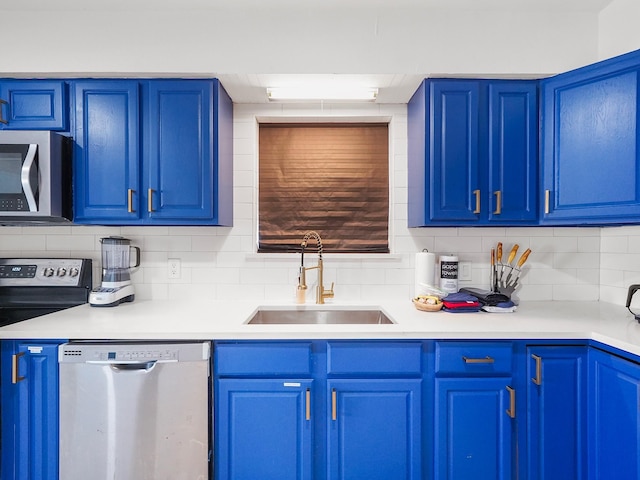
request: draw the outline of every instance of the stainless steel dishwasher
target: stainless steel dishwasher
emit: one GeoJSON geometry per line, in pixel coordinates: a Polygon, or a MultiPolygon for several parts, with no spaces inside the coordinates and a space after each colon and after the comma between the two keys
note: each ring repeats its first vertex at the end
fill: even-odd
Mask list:
{"type": "Polygon", "coordinates": [[[71,342],[60,346],[58,352],[60,383],[60,440],[59,445],[60,479],[69,480],[163,480],[184,480],[207,479],[209,468],[209,425],[210,343],[117,343],[71,342]]]}

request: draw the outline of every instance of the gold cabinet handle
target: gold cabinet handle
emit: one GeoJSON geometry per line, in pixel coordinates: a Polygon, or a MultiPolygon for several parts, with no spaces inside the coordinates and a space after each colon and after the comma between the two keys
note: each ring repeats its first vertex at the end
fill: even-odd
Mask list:
{"type": "Polygon", "coordinates": [[[549,214],[550,212],[550,190],[545,190],[545,203],[544,212],[545,214],[549,214]]]}
{"type": "Polygon", "coordinates": [[[332,420],[335,421],[337,420],[337,393],[335,388],[333,389],[332,390],[332,404],[331,408],[332,412],[332,420]]]}
{"type": "Polygon", "coordinates": [[[480,191],[481,190],[477,189],[473,191],[473,193],[475,197],[475,210],[472,212],[475,214],[479,214],[481,210],[481,206],[480,191]]]}
{"type": "Polygon", "coordinates": [[[472,358],[464,356],[462,358],[465,363],[468,364],[491,364],[495,362],[494,358],[488,356],[481,358],[472,358]]]}
{"type": "Polygon", "coordinates": [[[148,190],[148,212],[153,212],[153,194],[154,190],[150,188],[148,190]]]}
{"type": "Polygon", "coordinates": [[[502,200],[502,194],[500,190],[494,192],[494,194],[496,198],[496,207],[493,213],[497,215],[501,214],[502,200]]]}
{"type": "Polygon", "coordinates": [[[25,355],[25,352],[19,352],[19,353],[12,355],[12,384],[16,384],[21,381],[26,379],[25,378],[24,376],[20,376],[19,373],[18,369],[19,363],[18,365],[19,358],[25,355]]]}
{"type": "Polygon", "coordinates": [[[509,404],[509,409],[506,410],[507,415],[511,418],[515,418],[516,414],[515,407],[515,389],[509,386],[506,386],[506,390],[508,391],[510,397],[509,404]]]}
{"type": "Polygon", "coordinates": [[[0,99],[0,123],[4,124],[8,124],[9,122],[3,118],[2,111],[2,105],[8,105],[8,102],[4,100],[0,99]]]}
{"type": "Polygon", "coordinates": [[[535,377],[531,379],[533,383],[537,385],[541,385],[542,381],[542,359],[539,355],[532,354],[531,356],[534,360],[536,364],[535,377]]]}
{"type": "Polygon", "coordinates": [[[132,189],[128,189],[127,194],[127,199],[128,207],[127,209],[128,213],[135,213],[135,211],[133,208],[133,195],[136,191],[132,189]]]}
{"type": "Polygon", "coordinates": [[[311,417],[311,395],[310,388],[306,388],[306,399],[305,414],[305,418],[308,422],[309,421],[311,417]]]}

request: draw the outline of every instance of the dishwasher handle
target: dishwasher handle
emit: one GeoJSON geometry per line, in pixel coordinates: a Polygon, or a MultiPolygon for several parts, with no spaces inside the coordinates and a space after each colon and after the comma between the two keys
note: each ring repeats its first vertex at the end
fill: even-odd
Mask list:
{"type": "Polygon", "coordinates": [[[90,361],[84,362],[88,364],[110,366],[113,370],[122,371],[151,370],[155,365],[159,361],[155,360],[148,361],[137,361],[125,362],[103,361],[90,361]]]}
{"type": "Polygon", "coordinates": [[[150,371],[154,367],[157,362],[154,360],[152,361],[133,362],[127,363],[108,363],[111,369],[119,371],[134,371],[141,370],[150,371]]]}

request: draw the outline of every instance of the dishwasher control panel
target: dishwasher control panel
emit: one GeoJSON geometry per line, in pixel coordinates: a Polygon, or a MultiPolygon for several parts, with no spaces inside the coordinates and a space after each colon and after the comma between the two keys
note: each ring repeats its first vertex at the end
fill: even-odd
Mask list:
{"type": "Polygon", "coordinates": [[[178,343],[174,344],[139,343],[135,344],[121,343],[113,343],[73,342],[59,346],[58,359],[59,363],[112,363],[157,362],[201,361],[209,358],[210,346],[209,342],[182,344],[178,343]]]}

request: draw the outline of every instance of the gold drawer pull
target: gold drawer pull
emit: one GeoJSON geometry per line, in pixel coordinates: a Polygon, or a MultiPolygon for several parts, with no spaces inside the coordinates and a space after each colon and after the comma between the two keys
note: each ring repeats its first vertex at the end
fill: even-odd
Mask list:
{"type": "Polygon", "coordinates": [[[464,356],[462,358],[465,363],[468,364],[491,364],[495,362],[494,358],[487,356],[483,358],[472,358],[464,356]]]}
{"type": "Polygon", "coordinates": [[[12,384],[16,384],[21,381],[25,380],[25,376],[20,376],[18,368],[19,368],[19,363],[18,365],[19,358],[25,355],[25,352],[19,352],[19,353],[12,355],[12,384]]]}
{"type": "Polygon", "coordinates": [[[128,213],[135,213],[135,211],[133,208],[133,195],[136,191],[132,189],[128,189],[127,194],[127,199],[128,207],[127,209],[128,213]]]}
{"type": "Polygon", "coordinates": [[[542,381],[542,359],[539,355],[532,354],[531,357],[535,360],[536,364],[536,375],[535,377],[531,379],[533,383],[537,385],[541,385],[542,381]]]}
{"type": "Polygon", "coordinates": [[[3,118],[2,113],[2,105],[8,105],[8,102],[4,100],[0,99],[0,123],[4,124],[8,124],[9,122],[3,118]]]}
{"type": "Polygon", "coordinates": [[[494,192],[494,194],[496,198],[496,207],[493,213],[497,215],[501,215],[502,199],[502,192],[499,190],[494,192]]]}
{"type": "Polygon", "coordinates": [[[306,388],[306,403],[305,410],[306,412],[305,417],[307,421],[309,421],[311,416],[311,399],[310,388],[306,388]]]}
{"type": "Polygon", "coordinates": [[[472,212],[475,214],[479,214],[481,211],[481,202],[480,193],[481,193],[479,189],[473,191],[473,193],[475,197],[475,210],[472,212]]]}
{"type": "Polygon", "coordinates": [[[545,190],[545,201],[544,212],[545,214],[549,214],[550,212],[550,190],[545,190]]]}
{"type": "Polygon", "coordinates": [[[508,391],[510,397],[509,404],[509,409],[506,410],[507,415],[511,418],[515,418],[516,414],[515,408],[515,391],[512,387],[508,386],[506,386],[506,390],[508,391]]]}
{"type": "Polygon", "coordinates": [[[335,421],[337,420],[337,393],[335,388],[333,389],[332,390],[332,420],[335,421]]]}

